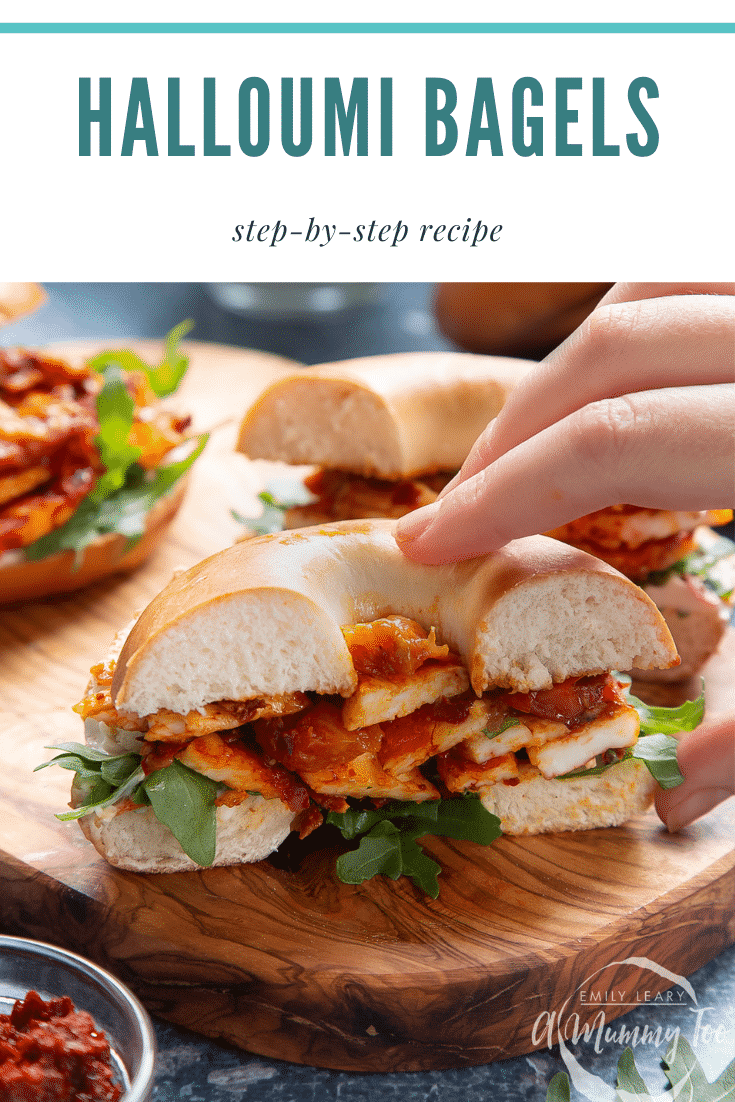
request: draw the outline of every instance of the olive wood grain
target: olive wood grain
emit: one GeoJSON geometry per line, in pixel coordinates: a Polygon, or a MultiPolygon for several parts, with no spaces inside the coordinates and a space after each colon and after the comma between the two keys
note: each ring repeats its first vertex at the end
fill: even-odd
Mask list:
{"type": "MultiPolygon", "coordinates": [[[[229,508],[254,509],[254,495],[276,468],[232,455],[233,423],[220,427],[194,470],[188,500],[155,556],[134,575],[109,580],[74,596],[27,603],[0,614],[0,926],[71,947],[110,968],[135,989],[155,1014],[266,1056],[359,1071],[414,1070],[470,1065],[527,1052],[539,1044],[538,1016],[555,1011],[596,969],[607,968],[606,986],[628,982],[618,961],[641,955],[678,974],[690,973],[734,940],[735,835],[732,800],[677,836],[667,835],[652,812],[616,829],[498,840],[491,848],[439,839],[425,844],[442,866],[440,899],[432,901],[404,880],[380,878],[354,888],[333,877],[334,848],[314,849],[290,869],[283,860],[186,874],[145,876],[117,871],[101,860],[76,827],[53,818],[68,802],[70,773],[54,769],[31,773],[49,743],[81,739],[81,723],[68,707],[81,696],[89,666],[100,658],[113,634],[164,584],[172,570],[228,544],[239,532],[229,508]]],[[[178,404],[196,409],[198,428],[226,420],[285,365],[267,357],[208,346],[194,346],[192,370],[178,404]]],[[[708,670],[708,704],[714,712],[731,704],[735,642],[732,634],[708,670]]],[[[647,972],[644,986],[654,995],[670,982],[647,972]]],[[[579,1008],[582,1022],[599,1010],[579,1008]]],[[[607,1007],[607,1021],[626,1010],[607,1007]]]]}

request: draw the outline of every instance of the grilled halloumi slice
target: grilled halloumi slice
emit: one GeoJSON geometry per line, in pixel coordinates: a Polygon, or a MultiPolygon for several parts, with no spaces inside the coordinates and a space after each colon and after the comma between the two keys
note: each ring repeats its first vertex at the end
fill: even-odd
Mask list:
{"type": "Polygon", "coordinates": [[[467,744],[473,736],[487,743],[488,739],[482,733],[493,707],[488,701],[474,698],[470,700],[455,697],[444,705],[426,705],[411,714],[382,725],[383,739],[379,753],[380,764],[387,770],[399,776],[440,753],[446,752],[459,743],[467,744]]]}
{"type": "Polygon", "coordinates": [[[162,709],[147,718],[149,726],[144,736],[147,741],[182,741],[220,731],[233,729],[243,724],[263,718],[273,718],[298,712],[310,706],[310,701],[306,693],[292,692],[244,701],[222,701],[206,705],[201,712],[193,710],[184,716],[162,709]]]}
{"type": "Polygon", "coordinates": [[[619,705],[612,715],[603,715],[564,737],[552,739],[539,747],[529,747],[527,752],[530,762],[537,767],[546,779],[551,779],[582,767],[591,759],[609,749],[623,748],[634,745],[637,740],[640,728],[639,716],[634,708],[626,705],[619,705]]]}
{"type": "Polygon", "coordinates": [[[269,765],[257,752],[242,745],[233,745],[216,734],[210,734],[194,740],[175,756],[182,764],[199,773],[238,791],[256,792],[268,799],[280,798],[289,803],[290,789],[297,788],[297,783],[280,768],[269,765]]]}
{"type": "Polygon", "coordinates": [[[306,784],[316,793],[329,795],[394,799],[420,802],[439,798],[439,791],[422,776],[418,769],[409,770],[400,777],[396,777],[383,769],[373,753],[365,753],[348,762],[313,771],[302,771],[301,775],[306,784]]]}
{"type": "Polygon", "coordinates": [[[459,695],[470,687],[468,673],[459,662],[435,664],[428,662],[412,674],[392,680],[366,676],[360,677],[356,691],[345,702],[342,709],[343,723],[348,730],[384,723],[415,711],[423,705],[459,695]]]}
{"type": "Polygon", "coordinates": [[[526,715],[522,717],[507,717],[518,720],[515,724],[494,735],[475,734],[463,747],[463,753],[469,759],[479,764],[529,746],[540,746],[552,740],[565,736],[570,733],[569,728],[559,721],[526,715]]]}
{"type": "Polygon", "coordinates": [[[516,781],[519,777],[519,765],[513,753],[493,758],[482,764],[472,762],[464,757],[461,746],[437,758],[437,769],[442,780],[450,792],[480,791],[494,784],[506,781],[516,781]]]}
{"type": "Polygon", "coordinates": [[[0,478],[0,506],[14,499],[30,492],[50,479],[51,473],[47,465],[38,465],[23,469],[4,476],[0,478]]]}
{"type": "Polygon", "coordinates": [[[618,549],[621,545],[634,549],[652,540],[663,540],[682,532],[690,532],[700,524],[724,524],[730,519],[726,510],[696,511],[671,511],[623,505],[604,508],[553,530],[547,534],[564,541],[573,542],[578,539],[588,540],[605,549],[618,549]]]}

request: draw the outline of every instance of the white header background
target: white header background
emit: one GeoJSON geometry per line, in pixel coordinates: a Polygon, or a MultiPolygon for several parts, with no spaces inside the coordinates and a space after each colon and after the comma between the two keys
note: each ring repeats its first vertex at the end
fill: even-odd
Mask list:
{"type": "MultiPolygon", "coordinates": [[[[4,213],[0,225],[3,278],[57,280],[509,280],[720,279],[730,277],[735,246],[731,121],[735,114],[732,34],[15,34],[5,36],[0,86],[4,213]],[[369,157],[336,155],[324,157],[323,77],[340,76],[345,98],[355,75],[370,78],[369,157]],[[325,248],[289,234],[280,246],[231,241],[238,223],[306,229],[310,219],[347,231],[361,225],[408,225],[408,238],[397,247],[336,236],[325,248]],[[280,81],[283,76],[314,78],[314,139],[311,153],[289,158],[280,148],[280,81]],[[459,141],[449,156],[426,158],[424,151],[424,84],[428,76],[446,77],[457,86],[459,141]],[[271,90],[271,145],[263,157],[247,158],[238,147],[237,110],[239,84],[250,75],[265,78],[271,90]],[[511,142],[511,92],[515,80],[529,75],[541,81],[545,105],[528,111],[544,118],[544,158],[516,156],[511,142]],[[112,157],[97,157],[97,126],[92,126],[92,157],[78,157],[78,77],[92,77],[92,106],[97,104],[99,76],[112,77],[112,157]],[[148,77],[160,156],[147,157],[141,141],[132,157],[119,157],[131,77],[148,77]],[[505,156],[492,156],[484,141],[476,158],[464,156],[475,80],[492,76],[505,156]],[[626,132],[643,133],[627,102],[628,85],[641,75],[657,83],[660,98],[645,101],[661,136],[658,150],[647,158],[632,157],[625,144],[626,132]],[[554,156],[554,82],[559,77],[582,77],[583,89],[570,93],[569,106],[579,111],[579,122],[569,126],[569,141],[583,143],[583,157],[554,156]],[[503,227],[495,243],[419,242],[419,226],[467,223],[503,227]],[[202,78],[217,77],[217,142],[231,145],[231,157],[202,156],[202,78]],[[181,77],[181,142],[196,145],[196,157],[167,157],[167,77],[181,77]],[[606,77],[605,141],[621,145],[620,157],[592,157],[592,79],[606,77]],[[380,76],[393,77],[393,157],[379,156],[377,109],[380,76]]],[[[226,17],[214,9],[206,18],[226,17]]]]}

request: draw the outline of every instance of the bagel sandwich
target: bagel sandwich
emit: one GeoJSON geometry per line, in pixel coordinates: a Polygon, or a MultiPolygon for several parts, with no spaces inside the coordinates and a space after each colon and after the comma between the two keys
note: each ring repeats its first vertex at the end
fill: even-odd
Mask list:
{"type": "MultiPolygon", "coordinates": [[[[499,411],[513,387],[533,365],[532,361],[468,354],[418,353],[369,358],[323,365],[284,378],[269,386],[248,410],[241,425],[238,449],[249,457],[318,466],[295,491],[280,483],[259,495],[265,507],[261,518],[240,518],[252,530],[261,532],[363,517],[398,517],[432,502],[462,464],[478,436],[499,411]]],[[[735,564],[735,546],[712,533],[706,526],[724,524],[733,517],[729,510],[665,511],[616,504],[546,533],[608,562],[646,590],[663,613],[681,656],[679,667],[647,672],[648,680],[682,681],[697,673],[719,646],[731,614],[735,564]]]]}
{"type": "MultiPolygon", "coordinates": [[[[384,355],[321,365],[284,377],[265,389],[242,418],[237,449],[248,457],[318,467],[304,479],[307,493],[276,517],[276,527],[292,528],[343,520],[376,517],[396,518],[431,501],[462,465],[475,439],[499,411],[514,386],[532,365],[531,361],[463,353],[428,352],[384,355]]],[[[271,495],[265,494],[264,504],[276,504],[271,495]]]]}
{"type": "Polygon", "coordinates": [[[84,718],[85,742],[63,744],[53,762],[73,771],[72,810],[59,818],[78,819],[85,834],[110,863],[132,871],[161,872],[262,860],[295,829],[304,838],[326,819],[351,839],[364,832],[359,848],[338,858],[338,874],[350,883],[363,879],[362,844],[389,854],[373,871],[411,875],[432,895],[439,889],[415,838],[440,833],[487,843],[500,833],[523,834],[617,825],[648,806],[657,784],[679,784],[672,730],[691,729],[701,718],[701,701],[669,714],[630,703],[617,667],[665,667],[677,662],[671,636],[657,609],[641,590],[603,562],[542,536],[520,540],[485,558],[434,568],[405,560],[394,541],[392,521],[369,519],[268,535],[232,546],[173,578],[96,666],[78,712],[84,718]]]}
{"type": "Polygon", "coordinates": [[[681,661],[679,666],[665,670],[634,671],[635,675],[650,681],[680,681],[697,674],[719,646],[731,617],[735,579],[735,544],[714,532],[709,525],[724,525],[733,519],[730,509],[702,511],[669,511],[626,505],[617,505],[593,512],[546,534],[592,554],[613,566],[642,587],[661,611],[673,636],[681,661]]]}
{"type": "Polygon", "coordinates": [[[0,604],[75,590],[107,575],[134,569],[152,552],[181,504],[187,479],[182,478],[204,446],[205,437],[193,438],[189,432],[190,417],[168,408],[158,400],[175,391],[189,362],[179,349],[179,341],[192,326],[187,321],[168,334],[164,358],[158,366],[149,366],[130,350],[108,350],[86,361],[74,362],[51,353],[15,348],[0,348],[0,604]]]}

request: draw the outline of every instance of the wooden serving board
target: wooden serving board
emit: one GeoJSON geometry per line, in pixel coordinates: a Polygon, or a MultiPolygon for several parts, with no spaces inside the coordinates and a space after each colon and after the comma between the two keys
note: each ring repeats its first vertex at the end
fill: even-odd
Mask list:
{"type": "MultiPolygon", "coordinates": [[[[440,898],[433,902],[407,882],[378,878],[358,887],[343,886],[333,875],[334,850],[321,848],[303,857],[295,870],[271,863],[164,876],[145,876],[116,871],[99,858],[74,824],[61,824],[53,815],[67,804],[70,774],[52,769],[33,775],[50,742],[81,739],[81,725],[69,708],[82,694],[90,665],[102,656],[113,633],[158,591],[175,569],[229,544],[239,531],[228,510],[253,510],[255,493],[275,470],[231,454],[235,424],[221,425],[194,469],[188,500],[155,557],[132,577],[109,580],[78,595],[24,604],[0,615],[0,927],[67,946],[107,966],[138,992],[151,1011],[202,1033],[225,1039],[259,1054],[315,1065],[361,1071],[413,1070],[472,1065],[534,1049],[534,1022],[553,1011],[596,970],[631,956],[644,956],[678,974],[688,974],[735,940],[735,841],[732,801],[676,836],[667,835],[652,812],[618,829],[500,840],[490,848],[438,839],[425,846],[443,867],[440,898]]],[[[265,383],[287,369],[282,360],[234,350],[194,344],[192,367],[178,403],[196,410],[197,427],[205,428],[237,414],[265,383]]],[[[732,637],[711,665],[707,691],[710,710],[734,709],[735,644],[732,637]]],[[[670,982],[647,972],[644,986],[654,994],[670,982]]],[[[606,987],[625,982],[619,968],[606,974],[606,987]]]]}

